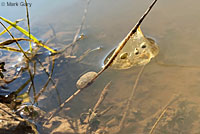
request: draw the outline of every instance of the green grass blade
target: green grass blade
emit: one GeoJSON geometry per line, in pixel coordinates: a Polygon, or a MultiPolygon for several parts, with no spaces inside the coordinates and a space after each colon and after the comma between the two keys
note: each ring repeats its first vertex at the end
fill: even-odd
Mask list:
{"type": "MultiPolygon", "coordinates": [[[[26,31],[26,30],[12,22],[11,21],[0,16],[0,19],[9,24],[18,30],[26,36],[29,37],[29,32],[26,31]]],[[[37,44],[52,52],[53,53],[58,53],[56,51],[51,48],[49,48],[49,47],[45,45],[40,42],[39,41],[38,39],[31,34],[30,35],[30,39],[32,39],[35,43],[36,41],[36,45],[37,44]]]]}
{"type": "MultiPolygon", "coordinates": [[[[29,14],[28,10],[27,1],[25,0],[26,8],[27,22],[28,26],[29,38],[30,40],[30,23],[29,14]]],[[[30,41],[29,43],[29,48],[32,53],[32,46],[30,41]]]]}
{"type": "MultiPolygon", "coordinates": [[[[10,47],[0,46],[0,50],[1,49],[14,52],[18,52],[22,53],[23,52],[19,49],[14,48],[10,47]]],[[[27,54],[30,54],[26,52],[24,52],[27,54]]]]}
{"type": "MultiPolygon", "coordinates": [[[[25,20],[23,19],[19,19],[15,21],[14,24],[17,24],[19,22],[25,20]]],[[[7,30],[3,30],[0,34],[0,36],[1,36],[7,32],[7,30]]],[[[6,28],[9,30],[14,27],[12,26],[11,25],[6,28]]]]}

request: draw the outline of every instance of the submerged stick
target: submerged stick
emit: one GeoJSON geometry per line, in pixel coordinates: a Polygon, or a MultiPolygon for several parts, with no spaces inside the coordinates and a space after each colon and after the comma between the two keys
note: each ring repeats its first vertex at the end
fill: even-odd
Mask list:
{"type": "Polygon", "coordinates": [[[80,33],[82,29],[85,22],[86,17],[88,10],[89,5],[91,1],[92,0],[87,0],[87,4],[85,10],[84,11],[84,15],[83,15],[81,23],[78,29],[77,30],[72,42],[73,43],[68,44],[67,46],[62,49],[56,52],[58,53],[62,53],[63,52],[70,47],[72,47],[72,49],[74,48],[72,46],[78,41],[78,36],[80,33]]]}
{"type": "Polygon", "coordinates": [[[93,109],[94,113],[100,105],[102,103],[106,96],[108,92],[108,89],[111,83],[111,80],[104,88],[101,93],[99,98],[93,109]]]}
{"type": "Polygon", "coordinates": [[[65,102],[61,104],[59,108],[54,112],[51,114],[50,115],[47,120],[43,125],[47,124],[59,111],[60,113],[60,111],[64,106],[64,105],[74,98],[76,96],[82,91],[80,89],[78,90],[66,100],[65,101],[65,102]]]}
{"type": "MultiPolygon", "coordinates": [[[[28,6],[26,5],[28,5],[26,0],[25,0],[26,8],[27,24],[28,26],[29,39],[31,39],[30,36],[30,22],[29,15],[28,6]]],[[[30,41],[29,43],[29,47],[31,52],[32,52],[32,46],[30,41]]]]}
{"type": "MultiPolygon", "coordinates": [[[[33,80],[36,74],[36,62],[33,62],[33,80]]],[[[30,86],[28,88],[27,92],[30,96],[31,87],[34,86],[32,84],[34,83],[30,84],[30,86]]],[[[34,92],[37,92],[33,90],[33,93],[36,94],[34,92]]]]}
{"type": "Polygon", "coordinates": [[[86,130],[88,130],[90,126],[90,122],[93,118],[97,117],[99,117],[109,111],[112,107],[112,106],[109,107],[100,113],[97,113],[97,110],[98,108],[104,100],[108,93],[108,89],[111,83],[111,80],[104,88],[102,91],[98,100],[93,108],[94,109],[90,112],[92,113],[88,115],[84,121],[85,122],[89,123],[88,124],[86,130]],[[94,116],[95,114],[95,117],[94,116]]]}
{"type": "Polygon", "coordinates": [[[160,115],[154,124],[149,133],[149,134],[153,134],[153,132],[161,119],[163,117],[166,112],[168,108],[172,103],[178,99],[179,95],[177,95],[173,96],[173,97],[165,106],[162,111],[160,115]]]}
{"type": "Polygon", "coordinates": [[[173,64],[169,64],[163,63],[157,60],[159,59],[155,58],[155,61],[158,65],[168,67],[175,67],[186,68],[190,68],[191,70],[191,68],[195,69],[199,69],[200,67],[200,66],[196,65],[198,66],[193,65],[189,66],[191,65],[181,65],[173,64]]]}
{"type": "Polygon", "coordinates": [[[88,11],[89,3],[90,5],[90,0],[87,0],[87,4],[85,10],[84,11],[84,15],[83,15],[81,23],[78,30],[77,31],[75,35],[72,43],[74,44],[77,40],[78,36],[80,33],[85,22],[86,16],[88,11]]]}
{"type": "MultiPolygon", "coordinates": [[[[19,48],[22,52],[28,61],[30,61],[29,57],[27,55],[18,42],[16,40],[16,43],[19,48]]],[[[11,33],[0,20],[0,24],[5,28],[3,29],[7,29],[6,30],[12,38],[14,41],[15,39],[15,38],[11,33]]]]}
{"type": "Polygon", "coordinates": [[[137,30],[138,28],[141,24],[145,18],[151,10],[157,1],[158,0],[154,0],[151,5],[150,5],[146,11],[139,20],[136,24],[131,30],[125,38],[121,41],[111,57],[104,67],[99,71],[97,75],[91,82],[91,83],[102,73],[110,66],[118,54],[126,44],[127,42],[131,37],[137,30]]]}
{"type": "MultiPolygon", "coordinates": [[[[122,41],[116,49],[114,53],[106,64],[97,74],[89,83],[88,81],[88,85],[92,83],[96,78],[108,68],[116,57],[117,55],[125,45],[132,35],[136,32],[138,28],[141,24],[144,19],[150,11],[154,5],[157,1],[158,0],[154,0],[147,10],[146,11],[139,20],[136,24],[131,30],[128,34],[122,41]]],[[[59,109],[57,109],[54,113],[53,112],[50,116],[47,121],[48,122],[43,123],[45,124],[49,122],[55,114],[59,112],[64,106],[67,103],[71,100],[77,95],[86,87],[87,87],[87,85],[83,88],[79,89],[72,95],[66,100],[65,101],[65,102],[60,105],[59,109]]],[[[74,44],[72,42],[72,44],[70,46],[74,44]]],[[[65,47],[64,49],[66,49],[65,47]]]]}
{"type": "Polygon", "coordinates": [[[48,78],[48,79],[43,87],[35,97],[34,95],[34,103],[38,102],[38,99],[40,96],[46,89],[48,85],[51,80],[53,73],[55,62],[55,60],[53,56],[52,65],[51,72],[49,77],[48,78]]]}
{"type": "Polygon", "coordinates": [[[82,29],[86,19],[86,14],[87,16],[88,9],[90,2],[90,0],[87,0],[87,4],[85,10],[84,11],[84,15],[83,15],[81,23],[78,30],[77,31],[74,37],[72,44],[72,50],[70,55],[72,55],[73,51],[75,46],[74,45],[77,41],[78,40],[78,36],[80,33],[82,29]]]}
{"type": "Polygon", "coordinates": [[[31,71],[29,65],[29,63],[27,61],[28,72],[30,76],[32,88],[33,90],[33,94],[35,98],[36,95],[36,91],[34,81],[34,76],[31,71]]]}
{"type": "Polygon", "coordinates": [[[139,73],[138,74],[133,87],[132,92],[129,98],[126,106],[125,111],[120,122],[119,127],[119,132],[123,129],[124,125],[124,122],[128,113],[128,111],[130,107],[131,102],[135,93],[138,83],[143,71],[144,71],[145,65],[143,66],[142,67],[139,73]]]}

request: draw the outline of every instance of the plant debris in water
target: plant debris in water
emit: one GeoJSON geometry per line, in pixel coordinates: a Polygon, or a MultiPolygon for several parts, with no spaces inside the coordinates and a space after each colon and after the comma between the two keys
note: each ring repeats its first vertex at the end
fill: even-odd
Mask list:
{"type": "MultiPolygon", "coordinates": [[[[145,65],[150,62],[150,60],[156,56],[159,52],[159,48],[157,44],[151,39],[144,36],[140,28],[140,26],[137,30],[137,32],[130,37],[126,44],[118,54],[111,65],[112,68],[117,69],[126,69],[130,68],[134,66],[138,66],[145,65]]],[[[108,56],[105,60],[104,63],[105,65],[109,60],[109,59],[113,54],[115,50],[115,48],[108,56]]]]}
{"type": "Polygon", "coordinates": [[[86,73],[80,77],[76,84],[76,85],[78,89],[82,89],[89,85],[90,84],[92,79],[97,76],[97,73],[95,72],[88,72],[86,73]]]}
{"type": "MultiPolygon", "coordinates": [[[[144,36],[140,28],[140,24],[156,2],[155,0],[136,25],[127,36],[111,54],[106,58],[104,67],[101,71],[97,72],[88,72],[82,75],[77,81],[76,86],[78,89],[72,96],[68,98],[62,103],[58,109],[54,109],[50,114],[48,119],[47,114],[34,105],[38,103],[38,98],[45,92],[48,85],[51,81],[56,90],[56,84],[52,78],[54,67],[54,56],[52,62],[52,68],[51,73],[48,73],[46,69],[41,65],[43,69],[48,77],[48,79],[38,94],[34,86],[34,78],[36,74],[36,62],[38,63],[37,55],[37,51],[32,50],[31,44],[30,47],[30,51],[25,51],[25,52],[21,49],[14,49],[4,46],[23,40],[29,42],[33,42],[40,46],[44,47],[54,54],[58,52],[50,48],[39,41],[32,35],[30,33],[30,26],[28,32],[21,27],[17,26],[15,22],[11,22],[1,16],[0,19],[12,25],[7,29],[7,33],[12,26],[28,37],[30,39],[21,38],[9,40],[5,41],[0,44],[2,49],[12,50],[17,52],[24,53],[25,58],[24,62],[25,61],[27,65],[25,70],[27,74],[28,72],[30,78],[23,83],[15,92],[7,92],[8,94],[0,98],[1,103],[8,103],[7,105],[11,108],[15,110],[16,114],[17,114],[24,118],[38,123],[39,122],[45,127],[49,129],[55,128],[54,123],[58,121],[60,125],[57,125],[59,129],[55,129],[50,132],[53,133],[62,133],[60,132],[69,133],[103,134],[111,132],[114,128],[116,133],[121,133],[126,126],[130,127],[129,123],[125,124],[125,118],[128,123],[132,119],[128,114],[130,110],[130,103],[133,98],[138,81],[141,74],[144,68],[143,67],[136,80],[129,98],[127,102],[121,109],[125,108],[123,115],[119,117],[115,117],[107,121],[107,123],[102,122],[101,117],[106,113],[113,109],[112,106],[106,105],[100,110],[99,109],[100,104],[103,102],[107,94],[107,90],[110,83],[108,83],[102,92],[95,106],[86,110],[80,114],[80,118],[62,118],[58,116],[55,116],[64,106],[67,103],[72,99],[84,89],[92,83],[103,71],[110,66],[115,69],[127,69],[136,66],[145,65],[149,63],[159,52],[159,48],[157,44],[151,39],[144,36]],[[28,84],[29,86],[28,90],[24,93],[20,94],[21,92],[28,84]],[[30,97],[30,92],[32,88],[34,101],[33,103],[30,97]],[[119,122],[115,122],[117,119],[119,122]],[[46,121],[49,123],[44,123],[46,121]]],[[[172,123],[171,119],[173,122],[178,121],[174,126],[179,126],[172,129],[178,133],[183,132],[180,128],[188,126],[182,123],[183,118],[187,119],[192,123],[194,122],[188,117],[189,113],[193,113],[195,117],[198,117],[194,110],[186,110],[186,106],[181,106],[180,110],[175,111],[172,115],[167,116],[159,116],[164,118],[160,121],[162,121],[156,132],[165,132],[173,133],[167,130],[172,123]]],[[[85,38],[84,34],[79,35],[83,25],[81,23],[80,30],[79,28],[72,43],[66,48],[70,48],[68,57],[71,57],[75,62],[79,62],[87,55],[91,52],[102,48],[92,49],[88,49],[83,55],[78,58],[75,56],[71,56],[71,54],[76,54],[77,47],[75,45],[76,41],[81,40],[85,38]]],[[[1,79],[5,79],[4,78],[3,72],[7,71],[4,69],[5,62],[0,62],[0,73],[1,79]]],[[[147,123],[145,132],[149,132],[150,128],[155,121],[154,119],[147,123]]],[[[36,134],[38,130],[35,130],[35,125],[30,125],[36,134]]],[[[167,114],[169,112],[168,107],[166,111],[163,115],[167,114]]],[[[132,113],[137,114],[140,113],[137,110],[132,113]]],[[[189,132],[189,127],[185,131],[189,132]]],[[[85,16],[84,14],[83,20],[85,20],[85,16]]],[[[86,9],[85,14],[88,13],[86,9]]],[[[88,4],[90,1],[88,0],[88,4]]]]}

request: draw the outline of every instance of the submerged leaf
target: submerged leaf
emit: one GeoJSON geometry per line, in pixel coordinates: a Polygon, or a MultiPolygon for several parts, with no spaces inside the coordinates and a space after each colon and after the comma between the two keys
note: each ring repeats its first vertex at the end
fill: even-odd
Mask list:
{"type": "MultiPolygon", "coordinates": [[[[111,65],[112,68],[117,69],[126,69],[130,68],[134,66],[144,65],[150,62],[151,59],[156,56],[159,52],[159,48],[157,44],[151,39],[144,36],[140,28],[140,26],[137,30],[137,32],[131,36],[131,37],[127,42],[123,48],[118,54],[111,65]]],[[[115,50],[113,50],[107,57],[104,62],[105,65],[109,59],[113,54],[115,50]]]]}

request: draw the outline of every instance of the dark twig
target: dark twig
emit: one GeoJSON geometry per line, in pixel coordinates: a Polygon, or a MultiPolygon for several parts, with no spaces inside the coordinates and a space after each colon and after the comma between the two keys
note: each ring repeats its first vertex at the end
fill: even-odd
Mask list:
{"type": "MultiPolygon", "coordinates": [[[[49,78],[55,89],[58,97],[58,103],[59,103],[59,105],[61,105],[61,98],[60,97],[59,91],[58,88],[56,87],[56,83],[52,77],[52,74],[49,74],[49,72],[47,72],[46,68],[44,66],[40,60],[36,57],[36,60],[40,65],[42,67],[42,70],[46,73],[47,76],[48,76],[48,78],[49,78]]],[[[55,62],[54,60],[53,62],[55,62]]],[[[54,59],[55,60],[55,59],[54,59]]],[[[55,63],[54,64],[55,64],[55,63]]]]}
{"type": "MultiPolygon", "coordinates": [[[[36,62],[33,62],[33,79],[34,79],[36,72],[36,62]]],[[[31,83],[27,91],[27,92],[30,96],[30,92],[31,88],[33,85],[32,84],[34,83],[31,83]]],[[[35,92],[34,89],[33,92],[35,92]]],[[[34,94],[35,96],[35,93],[34,94]]]]}
{"type": "MultiPolygon", "coordinates": [[[[69,44],[64,48],[58,51],[57,53],[62,53],[63,52],[70,47],[72,47],[72,50],[73,50],[74,47],[73,46],[78,40],[78,36],[80,33],[82,29],[85,22],[86,17],[88,10],[89,5],[91,1],[92,0],[87,0],[87,4],[85,10],[84,11],[84,15],[83,15],[81,23],[78,29],[77,30],[77,31],[73,39],[72,43],[69,44]]],[[[73,51],[70,52],[72,53],[73,51]]]]}
{"type": "MultiPolygon", "coordinates": [[[[104,71],[108,68],[113,61],[117,55],[125,45],[126,43],[130,38],[137,30],[138,28],[141,24],[144,19],[150,11],[154,5],[157,1],[158,0],[154,0],[152,4],[151,4],[147,10],[143,15],[132,29],[128,34],[122,41],[116,49],[114,53],[109,60],[105,66],[98,72],[97,76],[92,79],[88,84],[90,84],[104,71]]],[[[83,90],[84,88],[80,89],[78,89],[75,93],[65,100],[65,102],[61,104],[59,108],[54,112],[52,113],[48,119],[44,124],[48,123],[52,118],[57,113],[63,108],[65,104],[69,102],[71,100],[83,90]]]]}
{"type": "MultiPolygon", "coordinates": [[[[108,92],[108,89],[111,83],[110,81],[104,88],[101,93],[99,98],[93,109],[91,114],[89,115],[95,115],[96,111],[97,113],[97,108],[99,107],[104,100],[108,92]]],[[[89,116],[85,119],[87,123],[88,122],[91,120],[90,118],[94,118],[90,116],[89,116]]],[[[99,116],[101,115],[99,114],[98,114],[99,116]]]]}
{"type": "Polygon", "coordinates": [[[188,65],[189,66],[185,65],[180,65],[174,64],[170,64],[166,63],[168,64],[164,63],[163,63],[157,60],[159,59],[155,58],[155,61],[158,65],[168,67],[175,67],[186,68],[190,68],[199,69],[200,67],[200,66],[190,65],[192,66],[188,65]]]}
{"type": "Polygon", "coordinates": [[[28,72],[30,76],[31,83],[33,90],[34,98],[36,95],[36,91],[34,83],[34,73],[33,75],[29,66],[29,63],[27,61],[28,71],[28,72]]]}
{"type": "Polygon", "coordinates": [[[139,73],[138,74],[133,87],[132,92],[129,98],[126,106],[125,111],[120,122],[119,127],[119,132],[123,129],[124,125],[124,122],[128,113],[130,106],[132,100],[136,90],[138,83],[143,71],[144,71],[145,66],[142,66],[142,67],[139,73]]]}
{"type": "Polygon", "coordinates": [[[44,125],[48,123],[59,111],[60,113],[60,111],[64,106],[64,105],[74,98],[76,96],[81,92],[81,89],[78,89],[77,91],[66,100],[65,101],[65,102],[60,105],[60,106],[55,112],[51,113],[50,114],[50,115],[47,120],[44,124],[44,125]]]}
{"type": "Polygon", "coordinates": [[[48,78],[48,79],[43,87],[39,92],[34,98],[34,102],[38,102],[37,101],[40,96],[46,89],[48,85],[51,80],[51,78],[53,74],[54,67],[55,63],[55,60],[53,56],[53,60],[51,61],[53,61],[52,66],[51,73],[49,77],[48,78]]]}
{"type": "Polygon", "coordinates": [[[147,10],[146,11],[139,20],[136,24],[131,30],[125,38],[121,41],[111,57],[104,67],[99,71],[97,75],[91,82],[93,81],[102,73],[109,67],[114,60],[118,54],[126,44],[127,42],[131,37],[137,30],[139,26],[140,26],[144,19],[148,14],[153,7],[154,5],[157,1],[158,0],[154,0],[147,10]]]}
{"type": "Polygon", "coordinates": [[[108,93],[108,89],[111,83],[111,80],[104,88],[101,93],[99,98],[93,109],[92,111],[91,109],[91,113],[89,113],[85,120],[83,121],[87,123],[86,132],[87,134],[89,131],[90,126],[91,128],[92,120],[94,120],[96,118],[97,118],[103,115],[107,112],[113,107],[111,106],[107,108],[101,112],[97,112],[98,107],[99,107],[104,100],[108,93]]]}
{"type": "Polygon", "coordinates": [[[149,133],[149,134],[153,134],[153,132],[161,119],[163,117],[167,110],[170,105],[176,101],[179,97],[179,95],[174,95],[176,96],[173,96],[171,100],[165,105],[161,112],[161,113],[156,121],[152,127],[149,133]]]}
{"type": "MultiPolygon", "coordinates": [[[[19,48],[24,55],[27,59],[29,61],[30,61],[29,57],[28,57],[22,48],[16,40],[16,43],[19,48]]],[[[6,30],[12,38],[14,40],[16,39],[14,37],[11,33],[5,26],[1,21],[0,24],[5,28],[3,29],[7,29],[6,30]]]]}
{"type": "MultiPolygon", "coordinates": [[[[26,5],[28,5],[26,0],[25,1],[26,6],[26,10],[27,22],[28,26],[29,38],[30,40],[30,22],[29,15],[28,6],[26,5]]],[[[30,52],[32,52],[32,49],[31,42],[29,42],[30,48],[30,52]]]]}
{"type": "MultiPolygon", "coordinates": [[[[87,16],[88,9],[90,2],[90,0],[87,0],[86,9],[85,7],[83,18],[82,16],[82,20],[78,30],[77,31],[75,35],[72,43],[73,44],[74,44],[75,44],[78,39],[78,35],[79,35],[82,29],[86,19],[86,14],[87,16]]],[[[75,46],[72,45],[72,49],[71,54],[72,54],[74,47],[75,46]]]]}
{"type": "Polygon", "coordinates": [[[96,111],[97,109],[103,101],[105,98],[108,92],[108,87],[110,86],[111,82],[110,82],[104,87],[103,91],[102,91],[100,96],[98,100],[93,109],[93,111],[96,111]]]}

